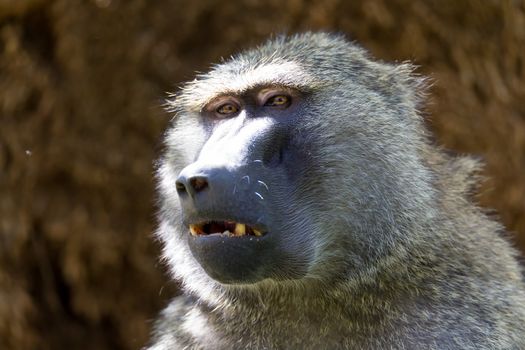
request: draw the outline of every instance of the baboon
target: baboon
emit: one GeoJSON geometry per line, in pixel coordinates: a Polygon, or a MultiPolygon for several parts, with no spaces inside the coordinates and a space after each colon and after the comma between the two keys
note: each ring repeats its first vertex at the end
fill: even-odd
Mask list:
{"type": "Polygon", "coordinates": [[[165,152],[157,167],[160,201],[158,236],[163,244],[163,254],[175,278],[181,282],[185,294],[174,299],[159,317],[151,349],[525,349],[525,288],[516,252],[503,236],[502,226],[489,218],[468,198],[475,188],[479,166],[475,158],[450,156],[431,141],[420,112],[426,83],[409,64],[389,64],[373,60],[362,48],[333,33],[307,33],[274,38],[258,48],[234,56],[186,84],[170,103],[176,117],[165,136],[165,152]]]}

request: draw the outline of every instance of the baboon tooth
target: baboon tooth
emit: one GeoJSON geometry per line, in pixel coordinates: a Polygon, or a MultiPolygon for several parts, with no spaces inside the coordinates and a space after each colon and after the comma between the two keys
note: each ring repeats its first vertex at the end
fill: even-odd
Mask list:
{"type": "Polygon", "coordinates": [[[253,229],[253,231],[256,237],[257,236],[262,236],[262,234],[259,230],[253,229]]]}
{"type": "Polygon", "coordinates": [[[235,231],[234,231],[236,236],[242,236],[246,234],[246,225],[244,224],[236,223],[235,227],[235,231]]]}
{"type": "Polygon", "coordinates": [[[193,236],[197,236],[199,234],[199,230],[197,225],[190,224],[189,226],[190,230],[190,232],[193,236]]]}

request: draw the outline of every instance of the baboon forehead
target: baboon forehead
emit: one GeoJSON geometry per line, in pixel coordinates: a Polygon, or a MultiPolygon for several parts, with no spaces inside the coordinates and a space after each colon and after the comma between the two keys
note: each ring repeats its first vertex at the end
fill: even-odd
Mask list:
{"type": "Polygon", "coordinates": [[[195,80],[187,84],[176,98],[175,103],[184,110],[195,112],[200,112],[204,107],[208,103],[216,97],[227,95],[240,95],[249,90],[259,86],[277,85],[300,89],[314,83],[310,76],[301,66],[294,62],[290,61],[283,61],[279,62],[272,62],[251,66],[240,63],[231,68],[231,62],[224,65],[217,66],[210,72],[206,74],[198,76],[195,80]]]}
{"type": "Polygon", "coordinates": [[[340,36],[326,33],[306,33],[288,37],[283,36],[268,41],[263,45],[254,49],[246,51],[221,64],[215,66],[207,73],[199,75],[192,81],[186,84],[181,91],[171,103],[174,109],[195,112],[200,112],[207,103],[218,96],[230,94],[239,95],[258,86],[279,85],[300,90],[313,90],[322,88],[333,83],[333,73],[341,72],[346,63],[365,61],[363,51],[340,36]]]}
{"type": "Polygon", "coordinates": [[[199,76],[194,80],[186,84],[173,101],[173,107],[179,110],[194,112],[200,112],[209,102],[218,97],[228,95],[239,96],[248,91],[259,87],[278,86],[295,89],[301,91],[317,89],[323,85],[322,81],[313,77],[305,68],[298,63],[293,61],[280,60],[271,62],[261,62],[254,64],[232,61],[215,67],[208,73],[199,76]]]}

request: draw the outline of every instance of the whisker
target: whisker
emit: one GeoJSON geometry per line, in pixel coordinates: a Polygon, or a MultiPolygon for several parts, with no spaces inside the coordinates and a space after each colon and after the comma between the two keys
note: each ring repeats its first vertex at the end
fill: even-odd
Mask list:
{"type": "Polygon", "coordinates": [[[262,185],[267,189],[265,190],[269,190],[268,186],[262,181],[258,180],[257,182],[262,185]]]}

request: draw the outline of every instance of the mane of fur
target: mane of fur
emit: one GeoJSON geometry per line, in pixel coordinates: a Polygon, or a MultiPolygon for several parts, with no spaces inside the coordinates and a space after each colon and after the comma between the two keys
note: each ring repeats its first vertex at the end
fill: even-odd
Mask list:
{"type": "MultiPolygon", "coordinates": [[[[326,327],[335,329],[341,324],[359,334],[379,334],[390,340],[385,343],[379,338],[366,340],[369,348],[391,347],[408,348],[420,340],[434,349],[440,348],[439,338],[434,343],[425,337],[427,328],[436,334],[447,332],[456,340],[449,342],[466,349],[476,349],[476,339],[493,339],[485,348],[525,348],[525,295],[520,268],[515,259],[517,252],[501,237],[502,227],[488,217],[469,199],[480,180],[480,163],[470,156],[452,157],[431,142],[419,110],[424,102],[426,81],[414,73],[414,67],[407,63],[396,65],[373,61],[363,49],[340,36],[324,33],[306,33],[289,37],[280,36],[255,49],[242,53],[202,74],[187,84],[168,103],[169,108],[177,114],[173,124],[178,133],[166,133],[166,153],[157,170],[162,203],[157,235],[163,243],[163,257],[189,297],[175,301],[160,323],[158,349],[164,349],[174,344],[194,345],[186,334],[213,343],[219,338],[205,317],[239,317],[245,324],[251,322],[265,328],[269,315],[279,320],[279,307],[293,314],[298,310],[314,310],[326,316],[326,327]],[[268,83],[296,87],[314,92],[335,91],[329,98],[340,101],[366,91],[370,99],[363,102],[370,111],[385,111],[367,124],[358,125],[361,136],[371,139],[379,137],[377,145],[389,145],[382,148],[357,149],[355,154],[350,155],[328,149],[320,162],[327,164],[345,163],[349,157],[362,158],[365,166],[367,157],[376,157],[385,164],[375,175],[401,185],[394,198],[374,198],[379,203],[384,203],[378,219],[384,226],[374,226],[374,222],[348,224],[361,230],[363,247],[384,246],[371,261],[349,260],[349,252],[342,250],[340,238],[322,216],[334,215],[334,220],[346,220],[341,214],[324,213],[313,218],[324,223],[310,273],[305,279],[280,282],[265,280],[254,285],[226,286],[210,279],[184,246],[181,232],[185,231],[173,214],[178,210],[174,183],[182,161],[191,162],[186,154],[197,154],[200,145],[195,142],[204,132],[194,118],[208,102],[223,94],[239,94],[253,87],[268,83]],[[399,323],[399,319],[411,320],[422,329],[421,339],[416,337],[401,344],[396,332],[409,331],[410,324],[399,323]],[[453,323],[471,316],[472,342],[458,328],[456,336],[453,323]],[[404,298],[420,302],[420,309],[406,309],[398,302],[404,298]],[[374,241],[378,227],[391,229],[383,242],[374,241]],[[356,90],[339,91],[333,87],[348,86],[350,81],[356,90]],[[201,327],[200,332],[186,329],[189,324],[201,327]],[[480,320],[486,320],[486,328],[479,326],[480,320]],[[398,177],[387,177],[389,170],[398,177]]],[[[316,334],[305,334],[298,317],[297,323],[287,320],[289,338],[316,343],[316,334]]],[[[255,348],[263,346],[272,334],[252,335],[244,339],[244,346],[255,348]]],[[[340,202],[318,204],[340,208],[346,199],[344,190],[339,189],[331,196],[340,202]]],[[[331,122],[321,118],[304,127],[316,130],[331,122]]],[[[357,348],[361,338],[348,339],[348,348],[357,348]]],[[[361,110],[360,106],[348,105],[355,111],[361,110]]],[[[227,344],[217,343],[218,347],[227,348],[227,344]]],[[[322,141],[324,135],[314,135],[322,141]]]]}

